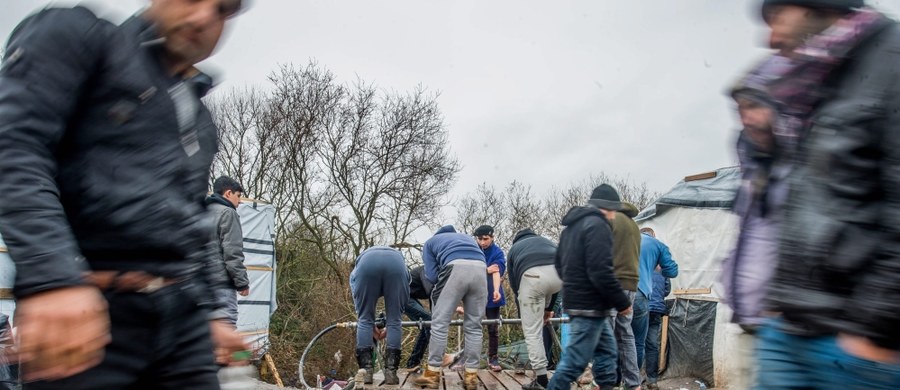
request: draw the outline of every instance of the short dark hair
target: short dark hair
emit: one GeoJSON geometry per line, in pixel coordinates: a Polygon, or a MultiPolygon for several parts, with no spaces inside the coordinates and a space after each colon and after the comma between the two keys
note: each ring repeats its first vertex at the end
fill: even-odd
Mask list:
{"type": "Polygon", "coordinates": [[[244,193],[244,190],[240,183],[230,177],[226,176],[220,176],[214,181],[213,186],[213,192],[220,195],[224,195],[224,192],[230,190],[234,192],[239,192],[244,193]]]}

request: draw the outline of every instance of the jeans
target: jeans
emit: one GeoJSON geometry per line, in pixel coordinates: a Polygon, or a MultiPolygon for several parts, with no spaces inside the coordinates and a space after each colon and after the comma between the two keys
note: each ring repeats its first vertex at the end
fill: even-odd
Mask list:
{"type": "Polygon", "coordinates": [[[226,320],[232,325],[237,326],[238,314],[238,306],[237,291],[232,288],[222,288],[214,290],[219,303],[225,304],[224,310],[227,316],[226,320]]]}
{"type": "Polygon", "coordinates": [[[59,380],[25,383],[22,388],[26,390],[62,389],[66,390],[111,389],[133,390],[142,389],[186,389],[219,390],[219,383],[217,377],[218,366],[214,362],[213,347],[206,310],[198,307],[198,302],[210,293],[188,282],[183,282],[162,288],[152,293],[122,292],[108,291],[104,293],[109,308],[112,342],[106,347],[104,359],[99,365],[73,376],[59,380]]]}
{"type": "Polygon", "coordinates": [[[656,383],[658,379],[659,364],[660,358],[660,347],[661,337],[662,313],[656,313],[650,312],[648,319],[648,331],[646,337],[645,352],[645,369],[648,383],[656,383]]]}
{"type": "Polygon", "coordinates": [[[616,341],[607,318],[603,317],[592,317],[572,316],[570,320],[569,343],[564,349],[556,370],[547,387],[548,390],[569,390],[572,382],[580,376],[589,362],[593,361],[594,378],[595,382],[602,387],[614,386],[616,381],[615,368],[617,353],[616,341]]]}
{"type": "MultiPolygon", "coordinates": [[[[428,346],[430,335],[430,327],[423,326],[419,331],[412,351],[407,361],[406,368],[412,368],[417,367],[420,363],[428,346]]],[[[408,316],[411,321],[431,321],[432,317],[430,312],[428,312],[418,300],[410,298],[404,309],[404,313],[408,316]]]]}
{"type": "Polygon", "coordinates": [[[645,341],[647,336],[648,330],[649,301],[646,295],[642,291],[637,291],[635,297],[633,305],[633,315],[631,325],[635,342],[636,358],[638,370],[643,366],[645,345],[645,341]]]}
{"type": "MultiPolygon", "coordinates": [[[[637,353],[635,345],[635,338],[631,324],[633,319],[634,311],[626,315],[620,314],[613,310],[611,315],[608,319],[610,326],[614,328],[614,332],[618,347],[618,365],[612,364],[609,369],[614,373],[618,370],[620,372],[622,381],[627,389],[633,389],[640,386],[641,380],[640,373],[640,369],[637,365],[637,353]]],[[[624,291],[634,306],[635,300],[635,291],[624,291]]],[[[594,371],[597,378],[598,368],[595,366],[594,371]]]]}
{"type": "Polygon", "coordinates": [[[757,356],[759,374],[754,389],[897,389],[900,382],[900,364],[892,364],[878,363],[853,356],[845,352],[838,344],[835,336],[804,337],[792,335],[783,331],[783,319],[774,319],[761,328],[758,335],[757,356]]]}

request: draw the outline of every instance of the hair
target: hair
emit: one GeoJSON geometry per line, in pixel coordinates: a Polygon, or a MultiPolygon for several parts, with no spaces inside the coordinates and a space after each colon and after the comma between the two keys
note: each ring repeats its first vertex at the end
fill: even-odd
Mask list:
{"type": "Polygon", "coordinates": [[[655,232],[652,228],[648,227],[644,227],[640,229],[641,234],[642,233],[646,233],[650,235],[655,237],[655,232]]]}
{"type": "Polygon", "coordinates": [[[213,186],[213,192],[220,195],[224,195],[226,191],[230,190],[234,192],[239,192],[244,193],[244,190],[240,183],[230,177],[226,176],[220,176],[214,181],[213,186]]]}

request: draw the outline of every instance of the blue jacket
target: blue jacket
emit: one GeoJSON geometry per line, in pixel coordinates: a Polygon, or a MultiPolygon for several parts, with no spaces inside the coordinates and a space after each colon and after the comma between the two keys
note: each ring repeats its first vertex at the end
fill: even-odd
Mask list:
{"type": "Polygon", "coordinates": [[[486,261],[486,265],[489,267],[493,265],[498,265],[501,278],[501,286],[499,290],[502,298],[497,302],[493,302],[493,284],[492,275],[488,273],[487,277],[488,299],[486,307],[489,308],[495,308],[504,306],[506,302],[504,289],[502,287],[502,279],[505,274],[506,268],[506,260],[503,251],[496,243],[491,243],[493,244],[483,251],[486,261]]]}
{"type": "Polygon", "coordinates": [[[665,277],[659,272],[654,272],[652,276],[653,288],[652,296],[649,302],[649,311],[652,313],[668,314],[668,309],[665,303],[665,297],[671,293],[671,283],[669,279],[665,277]]]}
{"type": "Polygon", "coordinates": [[[423,249],[423,258],[426,279],[433,284],[437,283],[440,270],[447,264],[454,260],[461,259],[478,260],[485,261],[485,255],[472,236],[460,233],[457,233],[453,226],[447,225],[437,230],[434,236],[425,242],[423,249]]]}
{"type": "Polygon", "coordinates": [[[663,243],[657,239],[647,234],[642,233],[641,238],[639,279],[638,288],[645,296],[650,297],[653,291],[653,287],[652,276],[657,266],[661,267],[662,276],[669,278],[677,277],[678,273],[678,265],[672,258],[668,247],[663,243]]]}

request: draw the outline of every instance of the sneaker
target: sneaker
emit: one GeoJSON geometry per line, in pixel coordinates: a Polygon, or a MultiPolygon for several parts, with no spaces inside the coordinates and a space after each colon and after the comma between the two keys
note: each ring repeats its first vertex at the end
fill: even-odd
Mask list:
{"type": "Polygon", "coordinates": [[[499,362],[498,358],[493,358],[489,360],[489,365],[490,369],[494,372],[498,372],[502,371],[502,367],[499,362]]]}
{"type": "Polygon", "coordinates": [[[523,385],[522,384],[522,389],[525,390],[545,390],[545,387],[541,385],[536,381],[538,380],[535,380],[530,383],[523,385]]]}

